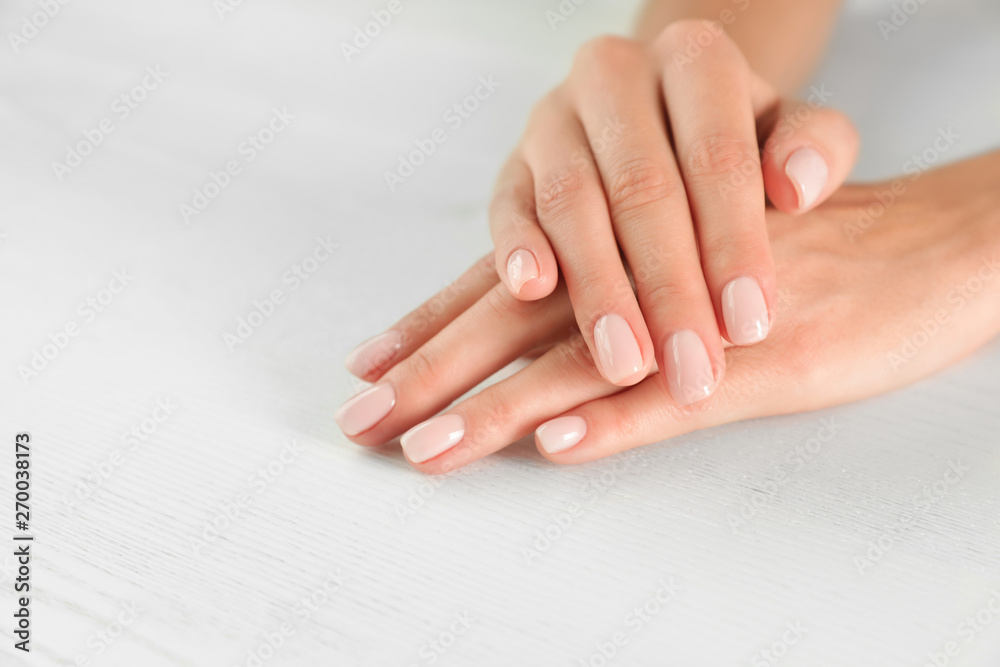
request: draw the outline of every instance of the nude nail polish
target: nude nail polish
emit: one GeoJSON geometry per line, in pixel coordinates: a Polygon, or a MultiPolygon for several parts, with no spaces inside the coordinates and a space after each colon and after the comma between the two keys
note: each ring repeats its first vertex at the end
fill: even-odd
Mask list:
{"type": "Polygon", "coordinates": [[[723,313],[729,338],[733,344],[742,346],[754,344],[765,339],[769,331],[769,317],[766,303],[761,288],[756,280],[746,275],[729,282],[723,290],[722,299],[723,313]]]}
{"type": "Polygon", "coordinates": [[[708,397],[715,391],[716,383],[711,362],[706,347],[698,334],[689,330],[683,330],[675,333],[669,338],[664,351],[666,366],[666,377],[671,395],[679,405],[689,405],[708,397]]]}
{"type": "Polygon", "coordinates": [[[804,147],[797,150],[788,158],[785,168],[785,172],[795,187],[798,198],[798,209],[804,209],[810,207],[817,201],[827,183],[829,176],[829,171],[827,163],[820,153],[811,147],[804,147]]]}
{"type": "Polygon", "coordinates": [[[547,453],[556,454],[567,450],[579,444],[585,436],[587,431],[586,421],[582,418],[577,416],[567,416],[551,420],[543,424],[536,429],[536,435],[541,446],[547,453]]]}
{"type": "Polygon", "coordinates": [[[363,391],[345,402],[335,413],[335,419],[346,436],[352,437],[368,431],[388,415],[396,404],[396,396],[393,387],[388,384],[378,384],[363,391]]]}
{"type": "Polygon", "coordinates": [[[364,378],[376,371],[386,369],[398,355],[402,348],[402,336],[398,331],[390,330],[366,341],[353,350],[344,361],[349,372],[358,377],[364,378]]]}
{"type": "Polygon", "coordinates": [[[601,366],[607,379],[614,383],[622,382],[639,372],[644,366],[640,347],[628,322],[619,315],[612,314],[603,316],[597,323],[594,330],[594,340],[601,366]]]}
{"type": "Polygon", "coordinates": [[[531,280],[537,279],[540,276],[538,264],[534,256],[530,251],[524,249],[520,249],[511,254],[507,266],[507,270],[509,282],[515,294],[519,294],[524,284],[531,280]]]}
{"type": "Polygon", "coordinates": [[[465,433],[465,420],[461,415],[453,414],[448,414],[431,419],[420,424],[410,430],[402,436],[401,441],[402,448],[408,459],[415,463],[422,463],[442,454],[461,442],[465,433]]]}

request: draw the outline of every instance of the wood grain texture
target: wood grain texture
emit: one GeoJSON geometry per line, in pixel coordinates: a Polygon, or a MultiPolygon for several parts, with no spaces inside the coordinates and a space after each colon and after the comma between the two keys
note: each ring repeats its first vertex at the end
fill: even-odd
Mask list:
{"type": "MultiPolygon", "coordinates": [[[[248,2],[221,18],[207,2],[135,3],[95,0],[68,6],[18,54],[4,52],[0,78],[5,134],[0,152],[0,312],[5,364],[0,379],[0,438],[26,429],[33,435],[34,633],[30,657],[11,650],[10,623],[1,626],[1,665],[195,666],[599,665],[601,646],[623,633],[611,665],[922,665],[954,639],[961,652],[948,664],[983,667],[1000,665],[1000,616],[987,607],[1000,582],[1000,341],[933,379],[893,394],[824,412],[728,425],[579,467],[553,468],[524,441],[447,478],[429,480],[409,468],[396,449],[362,450],[343,439],[332,420],[333,409],[359,388],[341,367],[347,351],[455,277],[490,246],[484,219],[492,179],[535,99],[560,78],[576,44],[601,30],[625,30],[630,9],[594,0],[553,32],[536,3],[404,3],[406,9],[350,64],[339,46],[379,3],[248,2]],[[382,175],[487,73],[504,85],[411,179],[390,194],[382,175]],[[243,160],[240,143],[266,125],[277,107],[297,116],[204,211],[184,224],[178,207],[230,160],[243,160]],[[104,116],[115,118],[115,131],[60,183],[50,166],[104,116]],[[230,351],[223,336],[276,288],[287,297],[247,340],[230,351]],[[70,321],[81,330],[37,377],[22,382],[17,369],[70,321]],[[170,74],[126,119],[118,119],[110,105],[157,64],[170,74]],[[335,254],[297,287],[282,277],[310,254],[320,236],[339,244],[335,254]],[[91,321],[78,310],[124,268],[133,279],[91,321]],[[917,501],[956,461],[969,470],[930,503],[917,501]],[[777,662],[762,661],[759,651],[795,636],[777,662]],[[991,621],[968,637],[961,625],[985,608],[991,621]],[[130,621],[108,646],[97,637],[120,619],[130,621]],[[880,541],[883,554],[858,567],[880,541]]],[[[889,3],[844,18],[823,78],[862,125],[867,147],[861,174],[893,173],[943,123],[962,124],[962,155],[999,143],[998,74],[998,10],[961,3],[926,6],[886,45],[872,25],[889,3]],[[953,36],[961,23],[977,48],[954,54],[928,36],[937,28],[953,36]],[[893,76],[887,107],[907,113],[878,119],[867,100],[893,76]],[[907,85],[915,76],[948,92],[936,97],[907,85]],[[895,68],[922,48],[920,73],[895,68]]],[[[12,607],[13,557],[0,557],[4,613],[12,607]]],[[[37,5],[13,1],[0,9],[3,25],[14,26],[37,5]]],[[[13,493],[6,467],[0,485],[7,500],[13,493]]]]}

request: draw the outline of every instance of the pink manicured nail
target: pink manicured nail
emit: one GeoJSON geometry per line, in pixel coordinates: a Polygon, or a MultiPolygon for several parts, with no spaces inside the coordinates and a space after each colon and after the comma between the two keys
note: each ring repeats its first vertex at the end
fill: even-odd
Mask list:
{"type": "Polygon", "coordinates": [[[539,277],[539,269],[538,264],[534,256],[530,251],[523,249],[519,249],[510,256],[507,266],[507,271],[510,284],[515,294],[518,294],[525,283],[539,277]]]}
{"type": "Polygon", "coordinates": [[[369,430],[386,417],[396,404],[396,396],[393,387],[388,384],[378,384],[356,395],[343,404],[335,413],[335,419],[345,435],[352,437],[369,430]]]}
{"type": "Polygon", "coordinates": [[[349,354],[345,361],[346,368],[355,376],[363,378],[380,369],[385,369],[399,353],[402,347],[402,335],[397,331],[391,330],[372,338],[360,345],[349,354]]]}
{"type": "Polygon", "coordinates": [[[541,446],[547,453],[556,454],[565,451],[578,444],[585,437],[587,430],[586,422],[583,418],[575,416],[567,416],[554,419],[543,424],[537,428],[536,435],[541,446]]]}
{"type": "Polygon", "coordinates": [[[769,318],[766,303],[761,288],[755,279],[745,276],[732,280],[723,290],[722,301],[724,318],[730,341],[735,345],[750,345],[761,341],[767,337],[769,329],[769,318]]]}
{"type": "Polygon", "coordinates": [[[454,447],[463,439],[465,432],[465,419],[455,413],[434,418],[416,426],[403,435],[401,439],[401,445],[407,457],[414,463],[422,463],[435,457],[454,447]]]}
{"type": "Polygon", "coordinates": [[[640,347],[628,322],[620,316],[612,314],[604,316],[597,322],[594,332],[595,346],[605,375],[612,383],[618,383],[634,375],[642,369],[643,361],[640,347]]]}
{"type": "Polygon", "coordinates": [[[813,205],[818,199],[826,185],[829,177],[828,165],[820,153],[809,147],[803,147],[794,152],[787,160],[785,168],[786,175],[790,178],[797,191],[799,209],[804,209],[813,205]]]}
{"type": "Polygon", "coordinates": [[[716,384],[711,362],[705,346],[698,334],[688,329],[673,334],[668,340],[664,353],[667,369],[667,379],[670,392],[676,402],[681,405],[688,405],[707,398],[714,392],[716,384]]]}

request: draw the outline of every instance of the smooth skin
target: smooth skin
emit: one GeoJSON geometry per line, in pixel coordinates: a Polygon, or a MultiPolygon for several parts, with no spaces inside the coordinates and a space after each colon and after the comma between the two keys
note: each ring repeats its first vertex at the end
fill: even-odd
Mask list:
{"type": "MultiPolygon", "coordinates": [[[[536,443],[545,458],[563,464],[589,461],[695,430],[744,419],[813,410],[857,400],[910,384],[961,359],[1000,333],[1000,192],[1000,151],[896,182],[904,190],[888,209],[877,198],[894,189],[890,183],[843,187],[819,208],[797,218],[773,209],[766,214],[779,285],[788,286],[779,303],[783,325],[762,344],[727,349],[728,379],[710,399],[685,407],[669,400],[663,383],[653,376],[628,389],[609,385],[598,371],[580,333],[565,334],[574,321],[567,293],[562,290],[534,303],[517,300],[495,280],[466,280],[462,293],[473,304],[462,313],[418,318],[428,341],[377,379],[376,386],[391,385],[398,400],[385,417],[350,439],[368,447],[387,443],[409,428],[418,433],[402,446],[414,467],[431,474],[447,472],[496,451],[536,430],[536,443]],[[446,414],[419,425],[512,359],[552,340],[560,341],[524,369],[449,409],[446,414]],[[919,333],[929,317],[941,323],[934,337],[919,333]],[[881,211],[868,227],[858,224],[860,212],[881,211]],[[557,437],[543,440],[547,428],[557,437]]],[[[490,268],[479,261],[469,274],[488,277],[490,268]]],[[[393,328],[405,338],[412,315],[393,328]]],[[[434,298],[416,312],[435,313],[434,298]]]]}
{"type": "Polygon", "coordinates": [[[499,279],[518,299],[533,300],[549,296],[563,276],[581,332],[605,380],[624,387],[645,379],[654,363],[661,369],[672,397],[681,405],[702,400],[713,392],[725,370],[723,337],[735,345],[752,345],[766,338],[773,324],[775,295],[774,269],[764,220],[765,198],[782,211],[800,215],[822,202],[846,179],[857,154],[857,136],[849,120],[837,111],[780,99],[774,87],[754,72],[736,41],[716,22],[694,19],[671,22],[650,42],[601,37],[580,50],[568,79],[536,105],[522,140],[500,174],[489,213],[499,279]]]}

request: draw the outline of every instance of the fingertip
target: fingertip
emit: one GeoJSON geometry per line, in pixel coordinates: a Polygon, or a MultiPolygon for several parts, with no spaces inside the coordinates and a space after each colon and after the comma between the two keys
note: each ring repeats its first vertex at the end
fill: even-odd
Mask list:
{"type": "Polygon", "coordinates": [[[553,275],[555,263],[554,259],[544,258],[538,258],[541,253],[524,248],[518,248],[511,252],[504,258],[498,257],[498,269],[502,268],[503,273],[501,277],[509,292],[515,297],[524,301],[531,301],[543,298],[551,294],[555,289],[558,279],[553,275]]]}
{"type": "Polygon", "coordinates": [[[786,161],[784,169],[785,175],[789,180],[795,192],[796,198],[796,212],[806,212],[817,204],[829,184],[830,170],[827,159],[817,150],[810,146],[803,146],[794,151],[786,161]]]}

